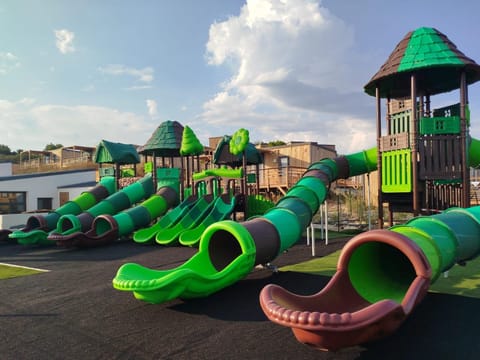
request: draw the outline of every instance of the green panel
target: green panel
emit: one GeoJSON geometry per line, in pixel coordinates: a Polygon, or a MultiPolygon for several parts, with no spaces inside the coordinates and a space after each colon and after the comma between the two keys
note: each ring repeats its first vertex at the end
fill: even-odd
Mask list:
{"type": "Polygon", "coordinates": [[[104,168],[100,168],[99,170],[99,173],[100,177],[109,176],[114,176],[115,174],[115,168],[113,167],[108,167],[104,168]]]}
{"type": "Polygon", "coordinates": [[[419,131],[421,135],[432,134],[460,134],[460,117],[456,116],[452,116],[450,117],[438,117],[424,118],[420,118],[420,127],[419,131]]]}
{"type": "Polygon", "coordinates": [[[144,165],[144,173],[152,173],[153,171],[153,162],[146,162],[144,165]]]}
{"type": "Polygon", "coordinates": [[[410,149],[387,151],[382,153],[382,191],[388,193],[407,193],[412,191],[412,174],[411,151],[410,149]]]}
{"type": "Polygon", "coordinates": [[[410,130],[410,116],[411,112],[409,111],[405,111],[400,113],[390,115],[390,134],[397,134],[407,132],[411,131],[410,130]]]}
{"type": "Polygon", "coordinates": [[[135,170],[131,168],[127,168],[125,169],[121,169],[121,177],[134,177],[135,175],[135,170]]]}
{"type": "Polygon", "coordinates": [[[256,183],[256,174],[254,173],[249,173],[251,174],[247,174],[247,183],[252,184],[252,183],[256,183]]]}
{"type": "Polygon", "coordinates": [[[166,186],[170,187],[175,190],[179,195],[180,191],[180,168],[157,168],[157,188],[165,187],[166,186]]]}

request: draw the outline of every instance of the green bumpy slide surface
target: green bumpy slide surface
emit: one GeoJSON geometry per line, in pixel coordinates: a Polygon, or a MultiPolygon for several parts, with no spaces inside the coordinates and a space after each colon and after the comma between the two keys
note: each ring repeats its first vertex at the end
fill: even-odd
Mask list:
{"type": "Polygon", "coordinates": [[[194,204],[198,199],[194,196],[190,196],[177,206],[171,210],[160,219],[153,225],[149,227],[143,228],[136,231],[133,235],[133,240],[138,243],[147,244],[154,243],[156,234],[163,229],[169,228],[177,223],[189,210],[194,204]]]}
{"type": "Polygon", "coordinates": [[[165,245],[176,244],[181,233],[198,225],[212,209],[216,200],[212,195],[207,195],[199,198],[195,203],[183,216],[177,223],[170,227],[159,230],[156,234],[155,239],[158,244],[165,245]]]}
{"type": "Polygon", "coordinates": [[[232,213],[234,209],[236,201],[235,197],[232,197],[229,202],[225,202],[229,200],[229,196],[221,196],[216,199],[212,209],[211,210],[202,221],[195,226],[185,230],[180,234],[179,239],[180,244],[186,246],[194,246],[198,244],[202,235],[208,226],[216,222],[228,219],[232,213]]]}

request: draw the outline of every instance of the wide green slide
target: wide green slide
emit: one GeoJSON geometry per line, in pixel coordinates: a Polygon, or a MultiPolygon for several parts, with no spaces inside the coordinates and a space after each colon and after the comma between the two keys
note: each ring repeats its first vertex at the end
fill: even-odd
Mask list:
{"type": "Polygon", "coordinates": [[[195,203],[183,216],[177,223],[170,227],[159,230],[156,234],[155,239],[158,244],[165,245],[176,244],[181,233],[198,225],[212,209],[217,199],[218,198],[211,194],[207,194],[199,198],[195,203]]]}
{"type": "Polygon", "coordinates": [[[154,243],[156,234],[163,229],[165,229],[174,225],[183,217],[194,204],[198,199],[196,196],[190,196],[174,208],[169,211],[157,221],[154,225],[140,229],[134,232],[133,236],[133,240],[138,243],[147,244],[154,243]]]}
{"type": "Polygon", "coordinates": [[[208,226],[214,223],[219,221],[226,220],[230,217],[234,209],[236,201],[236,197],[231,197],[228,195],[222,195],[216,199],[212,209],[211,210],[202,221],[195,226],[185,230],[180,234],[179,239],[180,244],[186,246],[196,246],[199,242],[202,235],[208,226]]]}

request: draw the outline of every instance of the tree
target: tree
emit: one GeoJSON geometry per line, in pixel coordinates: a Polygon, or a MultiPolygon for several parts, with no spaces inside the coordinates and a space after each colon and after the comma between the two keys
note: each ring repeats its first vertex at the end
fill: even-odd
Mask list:
{"type": "Polygon", "coordinates": [[[11,150],[10,150],[9,146],[1,144],[0,145],[0,154],[4,155],[8,155],[12,154],[11,150]]]}
{"type": "Polygon", "coordinates": [[[49,151],[61,148],[64,146],[61,144],[56,144],[50,143],[45,146],[44,151],[49,151]]]}
{"type": "Polygon", "coordinates": [[[279,140],[276,140],[268,142],[268,146],[277,146],[286,145],[286,142],[279,140]]]}

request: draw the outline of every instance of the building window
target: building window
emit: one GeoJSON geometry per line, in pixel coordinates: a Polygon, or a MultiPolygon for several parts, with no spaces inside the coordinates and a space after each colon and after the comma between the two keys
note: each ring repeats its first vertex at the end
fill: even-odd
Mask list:
{"type": "Polygon", "coordinates": [[[26,211],[26,192],[0,192],[0,214],[10,214],[21,213],[26,211]]]}
{"type": "Polygon", "coordinates": [[[40,210],[51,210],[52,208],[52,198],[37,198],[37,209],[40,210]]]}

